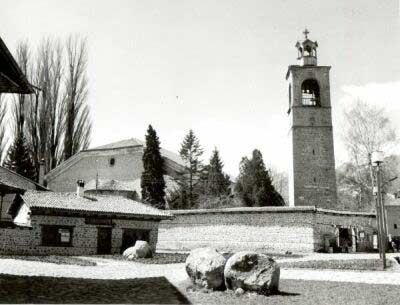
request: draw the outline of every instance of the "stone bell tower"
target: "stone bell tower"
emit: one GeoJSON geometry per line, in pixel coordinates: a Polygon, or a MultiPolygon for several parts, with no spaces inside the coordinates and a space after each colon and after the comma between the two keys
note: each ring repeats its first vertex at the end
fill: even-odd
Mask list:
{"type": "Polygon", "coordinates": [[[296,43],[299,65],[289,65],[286,77],[288,88],[289,107],[288,112],[290,124],[291,162],[289,170],[289,206],[297,206],[313,205],[322,208],[335,209],[337,201],[337,195],[333,138],[329,76],[330,66],[318,66],[317,61],[317,42],[309,39],[307,28],[304,32],[305,39],[296,43]]]}

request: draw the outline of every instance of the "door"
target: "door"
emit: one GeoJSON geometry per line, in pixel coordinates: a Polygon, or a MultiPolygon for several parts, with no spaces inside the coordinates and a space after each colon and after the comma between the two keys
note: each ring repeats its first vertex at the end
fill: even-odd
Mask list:
{"type": "Polygon", "coordinates": [[[122,242],[121,253],[128,248],[134,246],[137,240],[143,240],[149,242],[150,230],[136,229],[124,229],[123,232],[122,242]]]}
{"type": "Polygon", "coordinates": [[[97,254],[111,254],[111,242],[112,232],[112,228],[102,227],[98,227],[97,249],[97,254]]]}

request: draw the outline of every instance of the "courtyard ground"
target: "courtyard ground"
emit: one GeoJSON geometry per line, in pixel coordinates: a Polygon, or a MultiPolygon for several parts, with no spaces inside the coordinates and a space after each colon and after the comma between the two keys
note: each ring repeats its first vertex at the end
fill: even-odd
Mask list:
{"type": "MultiPolygon", "coordinates": [[[[228,292],[205,293],[191,290],[183,263],[169,264],[146,264],[99,257],[79,257],[80,260],[88,260],[97,264],[79,265],[67,265],[7,258],[0,258],[0,303],[12,303],[29,301],[31,303],[182,303],[259,304],[396,304],[400,302],[400,271],[394,267],[388,271],[349,271],[298,269],[281,269],[281,277],[280,294],[269,297],[247,294],[237,297],[228,292]],[[157,295],[163,296],[157,300],[157,295]],[[86,299],[78,298],[83,295],[86,299]]],[[[338,255],[331,257],[317,254],[311,256],[314,260],[355,259],[356,254],[352,255],[348,254],[338,255]]],[[[293,259],[285,258],[278,259],[283,262],[292,261],[307,261],[311,258],[298,257],[293,259]]],[[[359,255],[356,258],[363,259],[377,258],[376,254],[359,255]]]]}

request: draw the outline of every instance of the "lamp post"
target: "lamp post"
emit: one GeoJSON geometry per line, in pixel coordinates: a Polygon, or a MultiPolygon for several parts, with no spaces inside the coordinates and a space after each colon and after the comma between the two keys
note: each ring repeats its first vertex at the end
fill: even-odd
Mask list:
{"type": "Polygon", "coordinates": [[[377,151],[372,153],[371,160],[372,158],[372,165],[376,167],[377,181],[377,186],[375,190],[377,199],[377,206],[376,208],[378,224],[378,231],[380,243],[380,256],[382,260],[383,264],[383,268],[386,269],[386,243],[387,243],[386,239],[385,219],[384,215],[385,211],[384,206],[382,199],[382,183],[381,166],[384,161],[383,152],[377,151]]]}

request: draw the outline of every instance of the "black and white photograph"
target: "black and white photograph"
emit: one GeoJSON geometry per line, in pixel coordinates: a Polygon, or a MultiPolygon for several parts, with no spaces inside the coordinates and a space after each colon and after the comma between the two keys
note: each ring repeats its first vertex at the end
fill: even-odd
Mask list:
{"type": "Polygon", "coordinates": [[[400,0],[115,0],[0,0],[0,304],[140,304],[375,305],[400,303],[400,0]]]}

